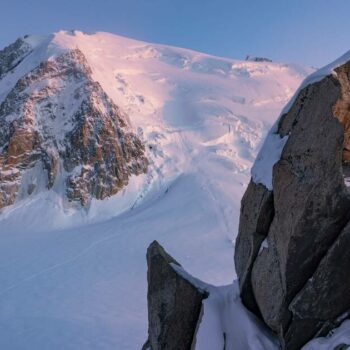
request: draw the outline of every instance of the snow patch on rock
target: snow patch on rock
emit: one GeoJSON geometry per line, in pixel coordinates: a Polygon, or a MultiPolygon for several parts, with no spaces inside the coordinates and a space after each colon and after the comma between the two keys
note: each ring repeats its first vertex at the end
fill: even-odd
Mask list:
{"type": "Polygon", "coordinates": [[[288,139],[288,135],[282,138],[277,132],[278,123],[275,123],[274,127],[272,128],[267,136],[263,145],[257,156],[251,171],[252,178],[255,184],[263,184],[270,192],[273,188],[272,178],[273,172],[273,166],[279,161],[284,147],[288,139]]]}

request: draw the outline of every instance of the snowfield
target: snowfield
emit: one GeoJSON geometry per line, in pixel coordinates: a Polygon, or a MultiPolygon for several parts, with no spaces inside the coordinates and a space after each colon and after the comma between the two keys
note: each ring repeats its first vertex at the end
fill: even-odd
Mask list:
{"type": "MultiPolygon", "coordinates": [[[[240,200],[250,179],[250,170],[265,136],[288,101],[306,76],[314,71],[310,68],[292,64],[244,61],[221,58],[183,49],[141,42],[105,33],[62,32],[46,37],[30,37],[25,40],[35,49],[13,71],[0,80],[0,103],[18,79],[45,59],[77,47],[82,51],[92,69],[94,78],[114,101],[128,116],[133,127],[145,142],[150,165],[148,174],[133,178],[125,190],[105,201],[93,201],[88,209],[76,209],[63,201],[59,191],[43,191],[2,210],[0,217],[0,349],[46,349],[55,350],[102,349],[139,350],[147,338],[146,261],[145,257],[147,246],[156,238],[187,272],[211,285],[214,300],[220,293],[232,303],[227,307],[242,317],[226,316],[228,321],[245,319],[240,324],[251,325],[247,329],[258,338],[247,343],[242,337],[242,349],[249,345],[253,349],[273,349],[274,340],[240,305],[236,286],[213,287],[232,284],[235,277],[233,258],[234,242],[238,227],[240,200]]],[[[214,301],[207,300],[205,309],[210,309],[214,301]]],[[[219,340],[210,349],[222,348],[219,340]]],[[[234,330],[232,341],[241,333],[234,330]]],[[[208,349],[201,345],[199,337],[198,350],[208,349]]]]}

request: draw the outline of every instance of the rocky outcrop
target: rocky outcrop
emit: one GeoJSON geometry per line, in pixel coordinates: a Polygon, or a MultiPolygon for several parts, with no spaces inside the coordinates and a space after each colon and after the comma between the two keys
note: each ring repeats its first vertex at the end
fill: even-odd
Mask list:
{"type": "Polygon", "coordinates": [[[235,249],[235,262],[240,284],[242,299],[246,306],[262,318],[271,329],[278,334],[284,349],[293,350],[299,349],[310,339],[316,336],[324,335],[347,317],[350,309],[350,281],[345,275],[350,267],[349,253],[350,245],[350,195],[344,181],[344,171],[349,159],[350,99],[349,86],[350,62],[335,69],[335,74],[328,75],[319,81],[308,85],[301,90],[288,112],[283,115],[279,122],[277,133],[282,137],[288,136],[288,140],[283,149],[280,159],[273,167],[273,189],[270,193],[263,185],[250,184],[242,201],[239,233],[235,249]],[[266,243],[259,245],[266,235],[266,243]]]}
{"type": "Polygon", "coordinates": [[[15,42],[1,50],[0,51],[0,79],[8,73],[12,71],[15,67],[23,61],[23,60],[32,50],[31,46],[23,39],[19,37],[15,42]]]}
{"type": "Polygon", "coordinates": [[[165,251],[155,240],[149,247],[147,251],[147,256],[148,272],[147,276],[148,282],[148,303],[149,337],[143,349],[160,350],[190,350],[194,344],[195,333],[200,316],[202,305],[202,300],[208,296],[207,292],[200,289],[179,273],[175,266],[181,268],[181,265],[165,252],[165,251]]]}
{"type": "Polygon", "coordinates": [[[92,79],[92,72],[82,52],[78,48],[50,58],[19,80],[0,106],[0,208],[13,204],[19,198],[35,193],[41,189],[55,188],[71,201],[79,202],[83,205],[88,204],[92,198],[103,199],[114,194],[127,185],[130,177],[146,172],[148,164],[142,142],[132,131],[126,116],[122,112],[106,94],[98,83],[92,79]],[[42,178],[40,185],[37,178],[42,178]]]}
{"type": "Polygon", "coordinates": [[[266,238],[274,213],[273,200],[272,192],[267,190],[262,184],[255,184],[252,180],[243,196],[240,214],[240,223],[239,230],[240,234],[237,238],[236,245],[241,248],[235,252],[235,265],[237,273],[240,277],[240,289],[243,303],[251,310],[258,314],[259,312],[252,289],[251,280],[251,275],[253,264],[260,250],[262,243],[266,238]]]}

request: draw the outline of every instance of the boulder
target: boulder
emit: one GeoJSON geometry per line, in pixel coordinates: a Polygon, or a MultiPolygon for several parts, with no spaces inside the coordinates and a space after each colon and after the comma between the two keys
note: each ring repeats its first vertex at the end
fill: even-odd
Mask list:
{"type": "Polygon", "coordinates": [[[148,305],[149,337],[143,349],[158,350],[190,350],[194,344],[195,335],[202,308],[202,300],[208,296],[207,292],[197,287],[188,279],[183,276],[176,267],[181,268],[181,265],[165,252],[165,250],[155,240],[149,247],[147,251],[147,256],[148,272],[147,276],[148,282],[148,305]]]}
{"type": "MultiPolygon", "coordinates": [[[[335,326],[337,322],[350,309],[350,280],[346,280],[344,274],[350,267],[350,260],[347,256],[350,247],[348,242],[350,213],[350,194],[345,184],[343,167],[348,166],[348,159],[350,119],[350,62],[335,69],[335,74],[330,74],[315,82],[310,83],[300,90],[290,108],[279,120],[277,131],[281,138],[289,136],[280,158],[273,168],[271,199],[269,201],[274,208],[268,214],[264,213],[261,191],[251,189],[264,184],[249,185],[242,202],[239,231],[235,252],[235,262],[240,285],[242,300],[249,309],[262,317],[266,324],[279,335],[283,349],[299,350],[307,341],[318,335],[323,335],[335,326]],[[344,271],[338,271],[338,258],[344,271]],[[267,243],[259,247],[265,236],[267,243]],[[265,220],[259,222],[259,215],[263,216],[265,220]]],[[[265,188],[265,196],[269,192],[265,188]]]]}

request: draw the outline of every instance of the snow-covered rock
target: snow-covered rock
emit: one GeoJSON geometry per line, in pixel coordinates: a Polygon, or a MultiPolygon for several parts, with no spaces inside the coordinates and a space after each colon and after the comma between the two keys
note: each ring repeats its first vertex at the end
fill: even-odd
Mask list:
{"type": "Polygon", "coordinates": [[[14,70],[33,49],[33,47],[23,38],[19,38],[13,43],[0,51],[0,79],[6,74],[14,70]]]}
{"type": "MultiPolygon", "coordinates": [[[[146,172],[148,163],[144,153],[144,146],[139,138],[131,131],[126,117],[101,88],[100,84],[92,79],[92,72],[82,52],[78,49],[72,49],[41,62],[38,66],[19,79],[0,106],[0,208],[13,204],[17,199],[23,199],[40,191],[52,188],[70,200],[79,201],[83,205],[89,204],[92,198],[103,199],[114,194],[127,185],[130,176],[146,172]],[[47,178],[46,183],[38,183],[37,176],[27,175],[35,169],[41,168],[41,178],[47,178]]],[[[6,49],[2,55],[6,56],[6,49]]]]}

